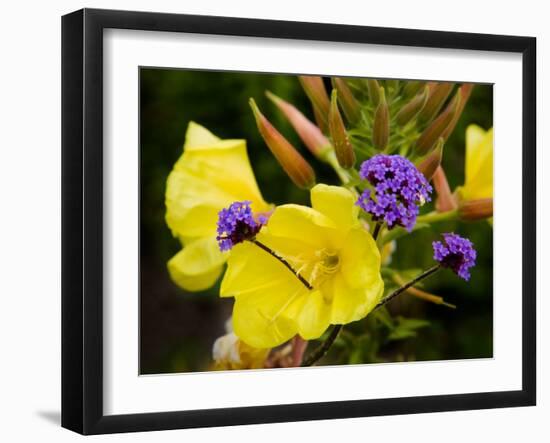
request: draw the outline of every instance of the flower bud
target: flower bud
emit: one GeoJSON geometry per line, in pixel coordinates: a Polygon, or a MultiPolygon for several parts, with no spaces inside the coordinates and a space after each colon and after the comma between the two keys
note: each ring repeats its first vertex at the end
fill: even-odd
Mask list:
{"type": "Polygon", "coordinates": [[[434,150],[418,164],[417,168],[425,177],[429,181],[431,180],[437,169],[441,164],[443,151],[444,142],[441,137],[438,141],[434,150]]]}
{"type": "Polygon", "coordinates": [[[428,97],[429,92],[429,88],[425,86],[424,90],[413,98],[406,104],[402,107],[396,115],[396,120],[399,125],[403,127],[404,126],[416,117],[426,104],[428,97]]]}
{"type": "Polygon", "coordinates": [[[352,168],[356,160],[354,151],[349,139],[340,113],[338,107],[337,90],[333,89],[331,97],[331,102],[329,116],[329,128],[335,150],[336,156],[339,163],[343,168],[347,169],[352,168]]]}
{"type": "Polygon", "coordinates": [[[389,126],[390,122],[388,105],[386,101],[384,87],[379,87],[379,103],[375,111],[373,127],[373,145],[379,150],[385,149],[388,143],[390,128],[389,126]]]}
{"type": "Polygon", "coordinates": [[[319,128],[302,114],[297,108],[269,91],[266,91],[266,95],[279,109],[286,117],[293,127],[300,138],[309,150],[320,160],[324,160],[327,151],[332,148],[329,140],[323,134],[319,128]]]}
{"type": "Polygon", "coordinates": [[[329,100],[323,81],[322,77],[316,76],[299,76],[298,78],[305,92],[317,113],[316,115],[322,120],[324,126],[326,127],[328,120],[329,107],[330,105],[329,100]]]}
{"type": "Polygon", "coordinates": [[[456,113],[457,113],[461,98],[458,92],[453,99],[441,114],[425,129],[416,142],[415,148],[417,155],[424,155],[432,149],[437,141],[442,135],[445,130],[451,123],[456,113]]]}
{"type": "Polygon", "coordinates": [[[464,83],[459,89],[459,93],[461,98],[460,102],[459,107],[453,119],[443,133],[442,136],[446,141],[454,129],[464,109],[466,104],[468,101],[474,86],[474,84],[468,83],[464,83]]]}
{"type": "Polygon", "coordinates": [[[485,199],[481,199],[465,201],[460,203],[459,208],[459,219],[466,221],[473,221],[485,219],[489,218],[493,216],[493,198],[487,198],[485,199]]]}
{"type": "Polygon", "coordinates": [[[352,124],[354,124],[358,122],[360,118],[360,106],[346,82],[346,81],[340,78],[334,77],[332,80],[333,87],[338,91],[338,99],[343,110],[347,120],[352,124]]]}
{"type": "Polygon", "coordinates": [[[389,96],[394,96],[398,90],[399,88],[399,81],[397,80],[389,79],[385,81],[387,91],[389,96]]]}
{"type": "Polygon", "coordinates": [[[430,83],[430,90],[427,102],[418,117],[419,122],[424,123],[429,123],[435,118],[452,91],[455,85],[454,83],[430,83]]]}
{"type": "Polygon", "coordinates": [[[409,98],[415,96],[418,92],[422,90],[425,85],[425,82],[417,81],[407,81],[403,89],[403,97],[405,98],[409,98]]]}
{"type": "Polygon", "coordinates": [[[380,96],[380,86],[377,80],[373,79],[368,79],[367,82],[368,93],[370,101],[372,102],[375,107],[379,104],[380,96]]]}
{"type": "Polygon", "coordinates": [[[320,113],[316,107],[313,107],[313,112],[315,121],[317,125],[320,129],[323,134],[328,134],[328,120],[323,118],[320,113]]]}
{"type": "Polygon", "coordinates": [[[438,196],[435,204],[437,212],[445,212],[457,209],[456,199],[452,194],[445,174],[443,169],[440,165],[436,170],[432,177],[432,181],[438,196]]]}
{"type": "Polygon", "coordinates": [[[284,137],[281,133],[276,130],[260,111],[252,97],[249,102],[253,112],[259,132],[271,151],[293,182],[300,188],[309,189],[315,184],[315,174],[312,168],[309,164],[300,154],[284,137]]]}

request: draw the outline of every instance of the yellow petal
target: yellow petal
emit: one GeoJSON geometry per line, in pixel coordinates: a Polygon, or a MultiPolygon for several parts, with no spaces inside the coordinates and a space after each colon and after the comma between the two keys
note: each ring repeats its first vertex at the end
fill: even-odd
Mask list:
{"type": "Polygon", "coordinates": [[[296,306],[297,314],[296,318],[298,326],[298,332],[303,339],[310,340],[319,338],[326,330],[330,324],[331,316],[331,305],[330,301],[326,300],[320,290],[315,290],[308,293],[295,302],[296,306]]]}
{"type": "Polygon", "coordinates": [[[206,146],[218,142],[220,139],[213,134],[202,126],[192,121],[188,125],[184,147],[184,148],[188,148],[198,146],[206,146]]]}
{"type": "Polygon", "coordinates": [[[358,223],[357,217],[359,209],[356,204],[356,199],[351,191],[345,188],[338,186],[331,186],[319,184],[311,189],[311,197],[312,207],[332,220],[339,229],[347,230],[358,223]]]}
{"type": "Polygon", "coordinates": [[[349,286],[341,274],[337,274],[332,281],[332,302],[331,323],[336,324],[345,324],[362,319],[373,309],[380,300],[382,296],[384,288],[383,280],[378,272],[378,277],[372,278],[370,285],[354,288],[349,286]]]}
{"type": "Polygon", "coordinates": [[[467,200],[490,198],[493,196],[493,130],[484,131],[483,129],[475,125],[469,125],[466,131],[466,152],[465,185],[459,189],[461,198],[467,200]]]}
{"type": "Polygon", "coordinates": [[[233,324],[234,330],[241,340],[251,346],[258,348],[274,347],[291,338],[297,331],[295,321],[288,316],[287,310],[290,305],[309,291],[282,263],[254,244],[247,242],[236,245],[231,251],[226,272],[222,281],[220,296],[225,297],[232,296],[236,299],[233,312],[233,324]]]}
{"type": "Polygon", "coordinates": [[[196,124],[190,124],[184,152],[168,177],[166,191],[166,221],[174,235],[181,237],[192,237],[209,236],[215,233],[217,214],[221,209],[236,201],[250,200],[253,212],[264,212],[270,210],[269,205],[263,200],[250,165],[244,140],[219,140],[205,129],[196,124]]]}
{"type": "MultiPolygon", "coordinates": [[[[243,299],[237,298],[234,305],[233,312],[233,325],[236,334],[243,342],[255,348],[262,349],[275,347],[287,341],[295,335],[297,331],[295,321],[283,316],[272,317],[276,312],[277,305],[273,303],[263,304],[264,298],[260,297],[257,299],[248,297],[243,299]]],[[[283,303],[283,293],[277,302],[283,303]]]]}
{"type": "Polygon", "coordinates": [[[338,234],[335,223],[325,215],[314,209],[303,206],[291,204],[276,207],[268,222],[268,228],[270,233],[274,236],[302,242],[316,248],[322,248],[329,247],[329,241],[331,237],[338,234]]]}
{"type": "Polygon", "coordinates": [[[372,236],[362,228],[356,228],[351,230],[346,239],[343,247],[340,253],[341,267],[341,272],[345,279],[347,284],[352,288],[365,287],[377,284],[380,279],[380,273],[381,259],[379,250],[372,236]]]}
{"type": "Polygon", "coordinates": [[[221,253],[214,237],[206,238],[196,240],[187,245],[168,262],[168,270],[171,277],[174,282],[184,289],[190,291],[199,291],[204,290],[212,286],[220,276],[223,269],[223,265],[225,261],[225,255],[221,253]]]}

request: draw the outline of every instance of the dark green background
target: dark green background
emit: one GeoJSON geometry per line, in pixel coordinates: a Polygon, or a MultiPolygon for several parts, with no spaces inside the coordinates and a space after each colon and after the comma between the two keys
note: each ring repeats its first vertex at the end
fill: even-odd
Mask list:
{"type": "MultiPolygon", "coordinates": [[[[220,138],[243,138],[247,140],[248,152],[258,183],[266,201],[280,204],[290,202],[309,205],[308,192],[297,189],[278,165],[260,137],[247,101],[252,96],[269,120],[297,147],[316,169],[318,181],[337,184],[336,177],[327,166],[315,160],[303,146],[290,126],[263,94],[266,89],[291,102],[312,119],[310,106],[295,76],[155,69],[141,68],[140,74],[141,229],[140,233],[141,269],[140,312],[140,371],[145,374],[205,370],[209,366],[212,345],[215,339],[224,333],[224,324],[231,312],[232,301],[217,297],[218,286],[202,293],[187,294],[170,281],[165,264],[180,248],[178,241],[172,237],[164,221],[165,210],[164,199],[166,178],[181,153],[187,124],[192,120],[204,126],[220,138]]],[[[439,232],[453,231],[469,237],[474,243],[478,252],[478,263],[469,282],[463,282],[449,271],[440,273],[426,282],[426,289],[444,297],[459,308],[455,310],[422,302],[406,296],[392,303],[391,309],[401,315],[430,320],[430,326],[419,330],[417,337],[383,346],[379,354],[388,361],[473,358],[492,357],[492,314],[492,230],[486,221],[467,224],[450,222],[416,232],[402,240],[393,258],[393,266],[403,269],[428,267],[432,262],[431,242],[439,232]]],[[[452,189],[464,182],[464,132],[468,124],[475,123],[488,130],[492,125],[492,85],[477,85],[456,129],[445,146],[444,165],[452,189]]]]}

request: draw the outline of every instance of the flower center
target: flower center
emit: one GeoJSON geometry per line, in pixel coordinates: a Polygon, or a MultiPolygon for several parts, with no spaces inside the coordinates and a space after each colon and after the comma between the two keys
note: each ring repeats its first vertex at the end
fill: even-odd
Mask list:
{"type": "Polygon", "coordinates": [[[337,271],[339,267],[340,263],[340,259],[337,253],[333,251],[322,250],[320,253],[321,259],[319,265],[324,273],[331,274],[337,271]]]}

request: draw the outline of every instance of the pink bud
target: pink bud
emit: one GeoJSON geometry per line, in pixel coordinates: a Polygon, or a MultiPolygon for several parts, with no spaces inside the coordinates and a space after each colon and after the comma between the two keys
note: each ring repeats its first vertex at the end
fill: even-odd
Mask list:
{"type": "Polygon", "coordinates": [[[293,127],[300,138],[309,150],[318,158],[322,160],[325,153],[331,146],[330,141],[326,138],[318,127],[308,119],[294,106],[269,91],[265,91],[267,96],[279,109],[286,117],[293,127]]]}
{"type": "Polygon", "coordinates": [[[432,178],[433,185],[437,193],[436,208],[437,212],[445,212],[457,209],[457,205],[455,197],[452,194],[445,174],[443,169],[440,165],[436,170],[432,178]]]}
{"type": "Polygon", "coordinates": [[[300,154],[286,139],[265,117],[260,111],[252,97],[249,102],[253,112],[259,132],[271,151],[288,175],[297,186],[304,189],[310,189],[315,183],[315,174],[312,168],[309,164],[300,154]]]}

